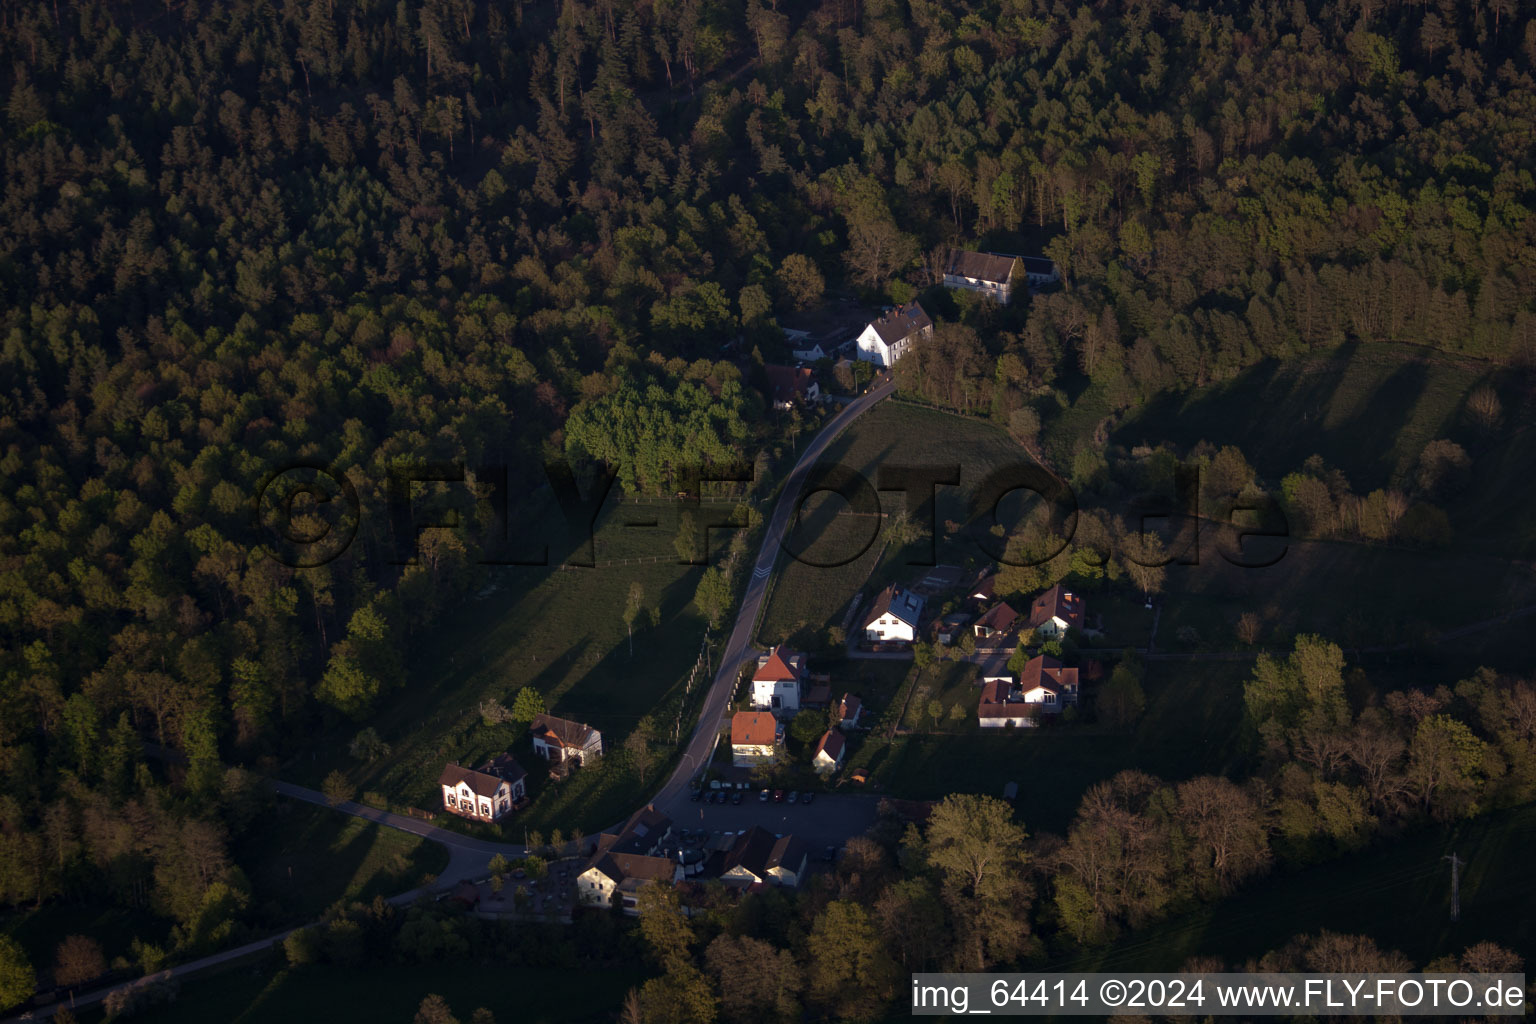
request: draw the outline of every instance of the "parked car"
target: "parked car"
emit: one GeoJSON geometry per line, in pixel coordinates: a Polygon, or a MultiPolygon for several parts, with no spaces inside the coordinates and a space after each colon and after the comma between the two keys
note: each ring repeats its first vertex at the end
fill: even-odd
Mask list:
{"type": "Polygon", "coordinates": [[[794,804],[798,802],[799,796],[798,791],[790,791],[787,796],[787,803],[794,804]]]}
{"type": "Polygon", "coordinates": [[[809,804],[813,801],[815,793],[811,791],[808,791],[803,794],[802,803],[809,804]]]}
{"type": "Polygon", "coordinates": [[[773,794],[773,802],[778,803],[782,803],[785,798],[785,791],[782,789],[776,789],[773,794]]]}
{"type": "Polygon", "coordinates": [[[725,795],[722,791],[717,791],[712,794],[714,803],[719,804],[723,804],[725,801],[725,795]]]}
{"type": "Polygon", "coordinates": [[[743,795],[739,790],[732,793],[731,802],[734,805],[738,805],[742,803],[743,795]]]}
{"type": "Polygon", "coordinates": [[[694,789],[691,794],[690,799],[693,802],[700,802],[704,799],[705,791],[701,789],[694,789]]]}
{"type": "Polygon", "coordinates": [[[769,790],[765,788],[760,791],[759,798],[760,802],[768,802],[771,795],[769,790]]]}
{"type": "Polygon", "coordinates": [[[822,859],[828,863],[835,862],[837,854],[837,847],[834,845],[828,845],[824,851],[822,859]]]}

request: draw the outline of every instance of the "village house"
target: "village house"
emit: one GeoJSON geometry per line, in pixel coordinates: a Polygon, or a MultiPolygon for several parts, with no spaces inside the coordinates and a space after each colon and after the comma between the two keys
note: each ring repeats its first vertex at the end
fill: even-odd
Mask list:
{"type": "Polygon", "coordinates": [[[1013,627],[1019,616],[1006,602],[998,602],[977,620],[974,626],[974,634],[979,638],[988,639],[1008,633],[1013,627]]]}
{"type": "Polygon", "coordinates": [[[860,697],[846,692],[841,699],[838,710],[839,728],[846,729],[856,728],[862,709],[860,697]]]}
{"type": "Polygon", "coordinates": [[[811,369],[769,364],[764,366],[768,384],[767,391],[770,402],[774,408],[784,410],[799,404],[818,402],[820,398],[820,389],[811,369]]]}
{"type": "Polygon", "coordinates": [[[643,886],[659,881],[679,881],[683,876],[683,868],[669,857],[657,855],[672,829],[672,821],[649,805],[632,815],[618,831],[600,834],[583,871],[577,877],[577,896],[583,903],[610,908],[616,896],[620,899],[624,912],[631,916],[637,916],[637,893],[643,886]]]}
{"type": "Polygon", "coordinates": [[[751,704],[753,708],[795,712],[801,707],[801,683],[805,676],[805,655],[779,645],[758,659],[758,666],[752,678],[751,704]]]}
{"type": "Polygon", "coordinates": [[[585,765],[602,756],[602,738],[600,732],[588,725],[546,714],[538,714],[530,725],[535,753],[549,763],[551,777],[562,777],[573,767],[585,765]]]}
{"type": "Polygon", "coordinates": [[[1081,629],[1084,623],[1085,605],[1081,597],[1068,591],[1058,583],[1033,601],[1028,622],[1041,639],[1059,639],[1070,629],[1081,629]]]}
{"type": "Polygon", "coordinates": [[[737,711],[731,719],[731,741],[733,766],[748,766],[770,762],[775,759],[783,740],[783,726],[770,711],[737,711]]]}
{"type": "Polygon", "coordinates": [[[907,353],[913,344],[931,335],[933,331],[933,322],[919,304],[914,302],[886,310],[880,317],[866,326],[856,340],[858,358],[881,367],[889,367],[907,353]]]}
{"type": "Polygon", "coordinates": [[[950,252],[943,281],[947,288],[976,291],[1004,305],[1009,303],[1016,275],[1021,266],[1020,258],[1001,254],[955,249],[950,252]]]}
{"type": "Polygon", "coordinates": [[[877,597],[863,621],[863,629],[866,640],[878,642],[912,642],[916,639],[925,599],[916,593],[892,584],[885,588],[877,597]]]}
{"type": "Polygon", "coordinates": [[[720,878],[727,884],[748,886],[762,884],[795,887],[804,875],[808,857],[804,843],[791,834],[778,836],[758,826],[754,826],[738,837],[724,858],[720,878]]]}
{"type": "Polygon", "coordinates": [[[465,768],[456,764],[447,764],[440,776],[443,806],[446,811],[468,819],[486,822],[499,822],[526,801],[526,773],[509,755],[503,754],[477,769],[465,768]]]}
{"type": "Polygon", "coordinates": [[[1019,257],[1028,287],[1032,292],[1061,281],[1059,270],[1053,260],[1043,257],[1019,257]]]}
{"type": "Polygon", "coordinates": [[[1027,662],[1020,676],[1019,689],[1020,698],[1026,703],[1040,705],[1043,710],[1049,712],[1060,711],[1064,706],[1078,704],[1079,670],[1075,667],[1064,667],[1060,661],[1048,656],[1037,656],[1027,662]]]}
{"type": "Polygon", "coordinates": [[[978,707],[978,725],[983,728],[1017,727],[1022,728],[1035,726],[1039,707],[1030,705],[1017,699],[1011,677],[994,677],[984,681],[978,707]]]}
{"type": "Polygon", "coordinates": [[[813,768],[819,773],[824,774],[834,772],[842,765],[846,749],[846,742],[841,733],[835,730],[829,730],[819,739],[812,761],[813,768]]]}

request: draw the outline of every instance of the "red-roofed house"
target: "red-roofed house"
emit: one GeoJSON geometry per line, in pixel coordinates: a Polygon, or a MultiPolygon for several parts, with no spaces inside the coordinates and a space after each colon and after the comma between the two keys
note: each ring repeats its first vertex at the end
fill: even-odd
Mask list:
{"type": "Polygon", "coordinates": [[[820,399],[820,390],[811,369],[768,364],[764,368],[768,383],[768,396],[774,408],[787,409],[799,402],[814,402],[820,399]]]}
{"type": "Polygon", "coordinates": [[[812,760],[813,767],[820,773],[829,773],[838,769],[842,764],[846,749],[846,742],[841,733],[835,730],[829,730],[821,737],[812,760]]]}
{"type": "Polygon", "coordinates": [[[1070,629],[1083,629],[1085,606],[1082,598],[1057,584],[1035,599],[1031,607],[1029,625],[1036,630],[1037,635],[1044,639],[1058,639],[1070,629]]]}
{"type": "Polygon", "coordinates": [[[731,740],[733,764],[737,766],[747,766],[771,761],[776,757],[783,738],[783,727],[771,713],[766,711],[739,711],[734,714],[731,721],[731,740]]]}
{"type": "Polygon", "coordinates": [[[1006,634],[1014,625],[1019,615],[1005,602],[998,602],[974,623],[974,634],[980,638],[989,638],[1006,634]]]}
{"type": "Polygon", "coordinates": [[[801,682],[805,675],[805,656],[780,645],[758,659],[758,667],[753,676],[751,703],[754,708],[796,711],[801,707],[800,692],[801,682]]]}
{"type": "Polygon", "coordinates": [[[1047,656],[1037,656],[1026,664],[1021,675],[1019,687],[1021,699],[1027,703],[1039,705],[1046,712],[1060,711],[1065,705],[1078,703],[1079,671],[1076,667],[1065,667],[1057,659],[1047,656]]]}
{"type": "Polygon", "coordinates": [[[978,707],[978,725],[983,728],[1018,727],[1022,728],[1035,726],[1039,707],[1027,704],[1018,699],[1010,678],[1006,677],[995,677],[984,683],[978,707]]]}

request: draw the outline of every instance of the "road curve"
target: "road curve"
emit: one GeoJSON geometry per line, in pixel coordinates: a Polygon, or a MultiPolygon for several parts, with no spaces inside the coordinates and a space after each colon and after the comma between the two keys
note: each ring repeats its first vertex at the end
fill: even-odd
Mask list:
{"type": "Polygon", "coordinates": [[[887,381],[846,405],[807,445],[789,475],[765,531],[734,627],[720,655],[718,671],[706,697],[695,728],[674,772],[654,798],[656,805],[670,805],[708,763],[743,661],[755,654],[752,636],[790,519],[810,469],[842,431],[867,410],[894,393],[895,383],[887,381]]]}

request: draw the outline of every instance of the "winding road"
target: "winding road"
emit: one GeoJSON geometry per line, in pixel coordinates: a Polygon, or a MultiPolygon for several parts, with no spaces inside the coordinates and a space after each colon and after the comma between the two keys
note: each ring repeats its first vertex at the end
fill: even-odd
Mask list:
{"type": "MultiPolygon", "coordinates": [[[[721,654],[720,667],[707,695],[699,720],[677,767],[651,803],[681,821],[692,780],[708,764],[743,661],[755,655],[752,639],[784,537],[809,471],[830,445],[853,420],[894,392],[894,384],[888,380],[847,404],[807,445],[789,474],[769,522],[734,627],[721,654]]],[[[273,779],[271,786],[277,794],[323,806],[437,842],[449,850],[450,861],[431,889],[416,889],[393,897],[388,902],[405,907],[421,896],[485,874],[487,861],[498,852],[509,858],[524,856],[524,846],[476,839],[420,820],[351,801],[333,803],[319,791],[273,779]]],[[[813,843],[864,831],[873,819],[873,802],[865,798],[827,795],[814,807],[801,810],[808,820],[793,822],[794,828],[805,831],[813,843]]],[[[76,996],[73,1002],[75,1009],[96,1005],[114,991],[184,978],[206,969],[241,959],[282,942],[295,928],[128,982],[76,996]]],[[[717,808],[705,823],[743,826],[778,817],[784,824],[791,821],[779,804],[761,808],[755,801],[742,806],[717,808]],[[714,817],[734,819],[717,822],[714,817]]],[[[39,1007],[9,1020],[38,1020],[51,1018],[63,1003],[39,1007]]]]}
{"type": "Polygon", "coordinates": [[[846,405],[806,446],[786,480],[779,499],[768,522],[734,626],[721,653],[718,671],[705,699],[699,719],[674,772],[652,802],[663,809],[676,806],[680,797],[685,799],[691,782],[709,763],[743,662],[758,653],[753,645],[753,636],[787,529],[798,502],[807,475],[832,442],[858,417],[894,392],[895,384],[887,380],[846,405]]]}

